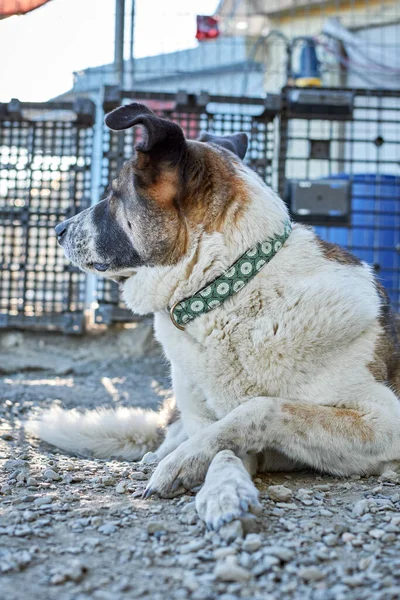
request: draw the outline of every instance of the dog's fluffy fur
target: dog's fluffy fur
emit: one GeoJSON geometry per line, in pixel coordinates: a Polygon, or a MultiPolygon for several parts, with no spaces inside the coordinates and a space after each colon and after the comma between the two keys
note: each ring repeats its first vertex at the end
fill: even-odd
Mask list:
{"type": "MultiPolygon", "coordinates": [[[[71,219],[62,242],[68,256],[87,271],[99,262],[108,266],[107,276],[125,278],[122,291],[127,305],[137,314],[155,313],[155,332],[171,365],[173,386],[180,417],[175,419],[156,454],[160,461],[146,492],[168,497],[206,481],[196,500],[199,513],[210,527],[218,528],[224,522],[259,509],[257,492],[248,473],[306,467],[338,475],[380,473],[400,460],[400,377],[397,326],[386,297],[369,267],[338,247],[322,242],[311,229],[296,224],[287,242],[270,263],[239,292],[218,308],[193,320],[183,332],[173,327],[167,307],[191,295],[218,276],[255,244],[281,234],[288,215],[285,204],[235,155],[235,148],[208,137],[206,142],[187,142],[155,116],[150,126],[140,115],[140,105],[132,105],[131,112],[126,107],[119,128],[118,111],[112,112],[114,129],[143,124],[148,136],[133,160],[125,166],[114,184],[119,205],[112,194],[101,213],[96,207],[71,219]],[[114,220],[114,236],[120,234],[119,251],[126,255],[118,256],[102,219],[114,220]]],[[[33,425],[37,436],[67,450],[136,459],[147,450],[155,450],[161,432],[171,420],[169,407],[159,414],[135,410],[117,413],[106,411],[92,416],[53,410],[33,425]]]]}

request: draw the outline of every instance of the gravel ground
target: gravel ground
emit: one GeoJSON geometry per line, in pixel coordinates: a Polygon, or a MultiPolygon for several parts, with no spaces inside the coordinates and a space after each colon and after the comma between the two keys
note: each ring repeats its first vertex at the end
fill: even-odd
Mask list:
{"type": "Polygon", "coordinates": [[[0,597],[5,599],[110,600],[148,598],[155,600],[258,599],[338,600],[387,599],[400,598],[400,483],[397,475],[390,472],[379,478],[338,479],[307,473],[262,475],[256,479],[264,510],[258,521],[228,524],[220,533],[206,532],[195,512],[191,494],[172,500],[142,500],[140,495],[151,473],[151,466],[124,462],[92,460],[67,456],[44,444],[25,438],[21,424],[29,413],[59,400],[66,407],[89,407],[120,404],[155,406],[169,394],[168,370],[151,335],[148,322],[131,328],[80,338],[36,334],[4,333],[0,336],[0,459],[3,465],[0,474],[0,597]]]}

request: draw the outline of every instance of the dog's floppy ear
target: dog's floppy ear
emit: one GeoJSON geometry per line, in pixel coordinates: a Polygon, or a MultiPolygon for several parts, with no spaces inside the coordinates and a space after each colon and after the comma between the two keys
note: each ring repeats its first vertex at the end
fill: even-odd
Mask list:
{"type": "Polygon", "coordinates": [[[175,123],[157,116],[150,109],[144,105],[139,103],[134,103],[117,108],[106,116],[105,122],[110,129],[118,131],[127,129],[140,124],[143,128],[143,139],[134,147],[138,152],[142,152],[148,154],[154,153],[160,155],[164,154],[168,156],[169,160],[179,159],[186,142],[182,129],[175,123]]]}
{"type": "Polygon", "coordinates": [[[235,134],[223,136],[219,136],[211,134],[207,132],[202,132],[199,137],[199,141],[205,142],[209,142],[217,145],[229,150],[239,157],[240,159],[244,158],[247,151],[248,145],[248,139],[247,134],[242,132],[235,134]]]}

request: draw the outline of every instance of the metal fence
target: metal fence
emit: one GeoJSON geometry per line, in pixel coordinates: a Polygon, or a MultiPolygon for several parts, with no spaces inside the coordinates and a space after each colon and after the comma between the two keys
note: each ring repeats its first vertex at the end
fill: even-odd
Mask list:
{"type": "Polygon", "coordinates": [[[387,90],[364,90],[332,89],[300,91],[287,87],[282,93],[282,108],[280,118],[280,192],[290,205],[294,219],[312,224],[323,239],[345,246],[361,259],[373,265],[388,292],[393,305],[398,311],[400,304],[400,92],[387,90]]]}
{"type": "Polygon", "coordinates": [[[82,330],[86,282],[85,275],[66,263],[62,249],[57,245],[53,230],[58,222],[73,215],[90,205],[91,166],[94,107],[90,101],[71,103],[54,103],[36,104],[13,101],[8,104],[0,104],[0,327],[19,327],[61,329],[69,333],[82,330]]]}
{"type": "Polygon", "coordinates": [[[103,279],[94,280],[67,263],[53,233],[53,226],[102,198],[109,183],[123,162],[132,156],[136,133],[134,129],[119,133],[108,131],[103,124],[103,113],[133,99],[146,102],[158,115],[178,121],[189,138],[196,138],[203,129],[222,135],[246,130],[250,140],[246,161],[268,185],[279,191],[290,205],[294,219],[312,224],[323,238],[348,247],[362,259],[374,265],[397,310],[400,306],[399,256],[400,250],[400,91],[380,90],[303,89],[285,88],[279,96],[273,94],[266,99],[165,93],[125,92],[112,87],[106,89],[103,107],[96,107],[88,100],[72,103],[22,104],[16,101],[0,105],[0,327],[38,327],[75,333],[83,330],[86,310],[96,301],[95,322],[104,324],[132,320],[132,315],[121,302],[117,285],[103,279]]]}

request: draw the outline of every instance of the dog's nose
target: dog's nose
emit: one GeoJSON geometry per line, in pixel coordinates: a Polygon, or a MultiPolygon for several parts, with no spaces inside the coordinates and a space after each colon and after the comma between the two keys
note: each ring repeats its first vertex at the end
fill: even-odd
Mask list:
{"type": "Polygon", "coordinates": [[[68,225],[66,222],[62,222],[55,227],[55,231],[59,242],[61,242],[61,241],[65,234],[67,230],[68,225]]]}

